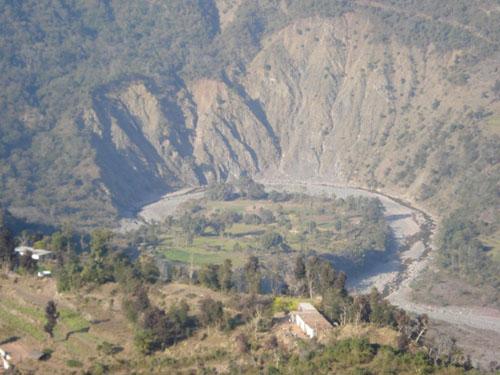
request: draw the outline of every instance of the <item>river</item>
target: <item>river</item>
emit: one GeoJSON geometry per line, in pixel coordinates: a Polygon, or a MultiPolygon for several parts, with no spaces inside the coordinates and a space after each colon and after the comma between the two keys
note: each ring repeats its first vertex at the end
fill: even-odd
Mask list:
{"type": "MultiPolygon", "coordinates": [[[[266,188],[280,191],[301,192],[318,196],[323,195],[340,197],[344,198],[350,195],[373,197],[379,198],[385,208],[385,216],[393,232],[397,246],[389,260],[375,263],[362,274],[349,280],[348,287],[353,293],[366,293],[374,286],[386,292],[387,298],[390,302],[408,311],[419,314],[426,313],[431,319],[442,321],[455,326],[469,327],[475,330],[485,330],[500,335],[500,314],[498,310],[475,307],[427,305],[411,300],[411,284],[428,265],[434,256],[435,250],[432,239],[435,231],[434,219],[428,214],[392,197],[358,188],[315,183],[297,182],[292,183],[260,181],[265,184],[266,188]]],[[[166,195],[156,202],[145,206],[140,212],[135,220],[123,222],[122,230],[132,229],[143,222],[160,221],[173,214],[180,204],[194,198],[201,198],[204,190],[192,188],[166,195]]]]}

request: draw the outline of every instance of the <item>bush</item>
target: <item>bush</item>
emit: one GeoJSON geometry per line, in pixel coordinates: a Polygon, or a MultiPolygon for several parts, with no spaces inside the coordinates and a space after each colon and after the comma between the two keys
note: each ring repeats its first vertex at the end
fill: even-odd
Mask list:
{"type": "Polygon", "coordinates": [[[77,360],[73,359],[70,359],[66,361],[66,365],[69,367],[75,368],[79,368],[83,367],[83,363],[77,360]]]}
{"type": "Polygon", "coordinates": [[[272,231],[265,233],[261,238],[261,245],[264,249],[268,249],[279,246],[279,245],[283,244],[284,241],[282,235],[276,232],[272,231]]]}
{"type": "Polygon", "coordinates": [[[297,310],[299,302],[298,298],[282,296],[279,296],[274,298],[272,308],[274,313],[279,312],[283,312],[288,313],[288,312],[297,310]]]}
{"type": "Polygon", "coordinates": [[[350,365],[356,365],[370,362],[374,357],[376,353],[375,348],[370,344],[366,338],[351,338],[349,339],[343,340],[335,344],[329,351],[333,359],[343,363],[346,363],[350,365]]]}
{"type": "Polygon", "coordinates": [[[199,320],[202,325],[207,326],[211,326],[216,325],[221,326],[224,320],[224,306],[221,301],[216,301],[209,297],[201,300],[199,304],[200,310],[199,320]]]}

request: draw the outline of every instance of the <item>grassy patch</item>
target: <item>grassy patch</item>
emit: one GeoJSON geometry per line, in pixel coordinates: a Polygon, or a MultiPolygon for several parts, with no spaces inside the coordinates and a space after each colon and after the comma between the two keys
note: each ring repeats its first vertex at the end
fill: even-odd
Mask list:
{"type": "Polygon", "coordinates": [[[229,234],[236,236],[241,236],[259,234],[263,233],[265,231],[265,227],[264,225],[252,224],[236,223],[226,230],[229,234]]]}
{"type": "Polygon", "coordinates": [[[67,366],[73,368],[79,368],[83,367],[83,363],[79,361],[74,359],[69,359],[71,360],[67,360],[66,363],[67,366]]]}
{"type": "Polygon", "coordinates": [[[244,259],[240,253],[228,252],[212,252],[196,248],[190,248],[188,249],[164,249],[162,252],[166,259],[173,261],[186,263],[190,263],[192,258],[194,265],[217,264],[222,264],[225,259],[231,259],[234,265],[238,266],[241,265],[244,259]]]}
{"type": "Polygon", "coordinates": [[[14,310],[34,320],[38,320],[42,321],[44,318],[44,313],[42,309],[38,307],[33,306],[29,306],[17,303],[9,299],[3,298],[1,304],[5,307],[11,310],[14,310]]]}
{"type": "Polygon", "coordinates": [[[60,309],[60,319],[61,323],[71,330],[79,330],[84,328],[89,327],[89,324],[81,315],[74,311],[67,309],[60,309]]]}
{"type": "MultiPolygon", "coordinates": [[[[10,310],[6,309],[2,306],[0,306],[0,324],[6,326],[8,330],[13,333],[18,332],[28,335],[39,341],[43,341],[46,336],[44,332],[42,327],[43,323],[37,324],[33,323],[20,312],[17,314],[12,313],[10,310]]],[[[2,303],[3,306],[3,300],[2,303]]]]}

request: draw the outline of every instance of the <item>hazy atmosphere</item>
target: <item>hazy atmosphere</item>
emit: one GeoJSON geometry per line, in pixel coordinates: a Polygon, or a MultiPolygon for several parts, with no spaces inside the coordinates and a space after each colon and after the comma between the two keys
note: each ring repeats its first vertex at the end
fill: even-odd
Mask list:
{"type": "Polygon", "coordinates": [[[45,0],[0,1],[0,374],[479,374],[500,373],[500,2],[493,0],[45,0]]]}

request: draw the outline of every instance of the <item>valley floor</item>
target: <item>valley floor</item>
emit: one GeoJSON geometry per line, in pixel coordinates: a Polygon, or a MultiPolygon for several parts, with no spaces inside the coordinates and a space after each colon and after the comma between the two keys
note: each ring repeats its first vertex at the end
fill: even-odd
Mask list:
{"type": "MultiPolygon", "coordinates": [[[[362,274],[348,279],[348,286],[353,291],[366,293],[374,286],[386,292],[390,302],[408,311],[420,314],[427,314],[432,320],[443,322],[442,327],[454,327],[455,335],[463,347],[488,348],[484,350],[475,350],[473,359],[484,366],[494,359],[500,344],[500,310],[478,306],[462,306],[444,305],[438,301],[434,304],[422,303],[412,299],[412,285],[425,269],[431,265],[434,254],[433,238],[435,231],[435,220],[429,215],[391,197],[378,193],[357,188],[330,185],[321,183],[281,182],[261,181],[267,188],[280,191],[301,192],[313,195],[333,195],[344,198],[350,195],[373,197],[379,198],[385,208],[385,216],[394,234],[397,246],[393,249],[394,257],[389,261],[375,264],[362,274]],[[471,346],[467,338],[470,331],[475,332],[484,331],[488,334],[474,336],[475,346],[471,346]]],[[[124,223],[121,230],[137,227],[142,222],[160,221],[173,214],[180,205],[190,199],[200,199],[203,195],[202,190],[186,189],[165,196],[158,201],[144,207],[140,212],[136,221],[124,223]]]]}

